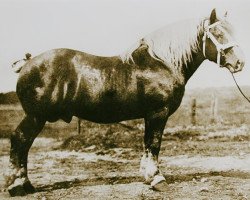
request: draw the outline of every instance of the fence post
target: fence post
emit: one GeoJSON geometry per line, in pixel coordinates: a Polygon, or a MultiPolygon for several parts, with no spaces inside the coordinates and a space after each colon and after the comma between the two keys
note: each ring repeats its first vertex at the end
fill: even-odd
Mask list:
{"type": "Polygon", "coordinates": [[[81,132],[81,119],[79,117],[77,120],[77,133],[80,134],[81,132]]]}
{"type": "Polygon", "coordinates": [[[216,96],[214,94],[213,97],[211,101],[211,118],[210,122],[213,123],[217,123],[218,119],[218,108],[217,104],[218,106],[218,101],[216,96]]]}
{"type": "Polygon", "coordinates": [[[191,108],[191,123],[194,127],[196,124],[196,99],[194,98],[192,99],[191,108]]]}

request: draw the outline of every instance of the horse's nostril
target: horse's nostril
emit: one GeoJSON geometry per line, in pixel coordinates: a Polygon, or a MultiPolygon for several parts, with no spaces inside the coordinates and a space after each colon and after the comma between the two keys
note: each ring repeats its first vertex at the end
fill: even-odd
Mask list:
{"type": "Polygon", "coordinates": [[[238,65],[236,66],[243,67],[244,65],[244,61],[240,60],[238,60],[236,64],[238,65]]]}
{"type": "Polygon", "coordinates": [[[237,60],[235,69],[237,70],[241,70],[244,66],[244,62],[245,61],[237,60]]]}
{"type": "Polygon", "coordinates": [[[242,63],[239,64],[238,62],[235,67],[235,71],[237,71],[237,72],[242,70],[242,64],[241,66],[242,63]]]}

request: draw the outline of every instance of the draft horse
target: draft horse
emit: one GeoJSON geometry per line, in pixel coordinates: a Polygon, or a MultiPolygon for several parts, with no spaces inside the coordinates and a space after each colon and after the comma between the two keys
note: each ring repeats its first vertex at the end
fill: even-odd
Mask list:
{"type": "Polygon", "coordinates": [[[241,71],[244,65],[244,59],[242,51],[233,38],[232,27],[226,19],[217,17],[215,8],[208,17],[195,20],[188,20],[167,26],[152,33],[141,39],[130,49],[121,55],[110,57],[101,57],[70,49],[54,49],[41,54],[31,59],[27,59],[18,70],[20,74],[17,82],[16,91],[26,116],[11,135],[10,164],[6,179],[7,188],[11,196],[22,195],[36,191],[28,179],[27,165],[28,152],[34,140],[43,128],[46,122],[54,122],[61,119],[69,123],[74,116],[97,123],[112,123],[141,118],[145,119],[145,133],[144,137],[145,151],[141,161],[140,171],[144,175],[146,183],[150,184],[156,190],[164,191],[167,187],[166,181],[158,165],[158,159],[163,131],[169,116],[173,114],[179,106],[183,97],[186,83],[206,58],[222,67],[226,67],[232,73],[241,71]]]}

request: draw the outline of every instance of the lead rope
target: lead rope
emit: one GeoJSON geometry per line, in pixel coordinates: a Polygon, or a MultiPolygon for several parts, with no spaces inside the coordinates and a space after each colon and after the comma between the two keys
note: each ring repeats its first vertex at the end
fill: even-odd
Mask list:
{"type": "MultiPolygon", "coordinates": [[[[215,44],[217,51],[217,63],[220,67],[221,66],[220,64],[221,50],[224,50],[231,47],[237,46],[239,45],[233,42],[229,42],[229,43],[223,45],[219,43],[216,39],[209,31],[209,29],[215,26],[216,26],[222,22],[218,21],[213,24],[209,25],[208,22],[209,24],[208,20],[205,20],[203,25],[204,27],[204,35],[202,39],[203,41],[203,54],[206,59],[205,49],[206,45],[206,39],[209,38],[210,38],[213,43],[215,44]]],[[[231,74],[236,85],[238,89],[244,98],[250,103],[250,99],[244,94],[237,82],[232,72],[231,74]]]]}
{"type": "Polygon", "coordinates": [[[238,89],[245,99],[250,103],[250,101],[248,97],[246,97],[246,96],[241,89],[238,84],[235,78],[233,73],[231,73],[231,74],[236,85],[238,89]]]}

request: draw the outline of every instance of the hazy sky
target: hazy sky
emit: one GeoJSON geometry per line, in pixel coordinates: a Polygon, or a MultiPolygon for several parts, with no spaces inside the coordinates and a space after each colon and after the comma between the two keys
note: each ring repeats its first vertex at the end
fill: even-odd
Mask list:
{"type": "MultiPolygon", "coordinates": [[[[29,52],[34,56],[52,48],[70,48],[79,50],[98,55],[115,55],[123,52],[140,38],[157,29],[168,24],[179,20],[204,16],[208,16],[212,8],[216,8],[222,16],[227,9],[229,21],[234,25],[236,33],[236,38],[242,47],[246,58],[246,65],[243,71],[236,75],[240,85],[250,85],[250,68],[249,64],[250,50],[250,1],[246,0],[175,0],[171,1],[165,0],[0,0],[0,77],[1,83],[0,88],[0,92],[15,90],[16,81],[18,75],[13,72],[10,65],[15,61],[24,57],[25,52],[29,52]]],[[[215,65],[209,62],[205,62],[190,80],[187,86],[189,88],[200,87],[223,86],[230,86],[234,84],[230,74],[226,69],[222,69],[215,65]]]]}

